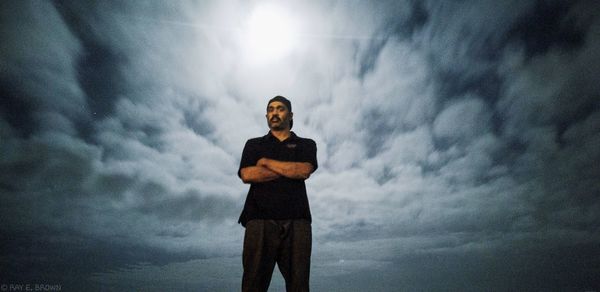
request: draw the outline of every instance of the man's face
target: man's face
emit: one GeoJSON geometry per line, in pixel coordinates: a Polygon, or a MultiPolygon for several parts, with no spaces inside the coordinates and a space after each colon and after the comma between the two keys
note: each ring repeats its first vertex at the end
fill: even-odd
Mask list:
{"type": "Polygon", "coordinates": [[[269,128],[273,130],[282,130],[286,129],[290,127],[290,122],[292,118],[293,114],[288,109],[284,103],[277,101],[273,101],[268,105],[267,110],[266,118],[268,123],[269,128]]]}

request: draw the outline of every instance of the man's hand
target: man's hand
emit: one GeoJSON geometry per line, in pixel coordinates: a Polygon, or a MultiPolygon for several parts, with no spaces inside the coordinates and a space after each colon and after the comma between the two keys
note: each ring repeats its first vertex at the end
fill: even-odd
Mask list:
{"type": "Polygon", "coordinates": [[[267,167],[268,161],[270,159],[262,157],[264,158],[259,159],[257,162],[256,166],[261,166],[269,168],[267,167]]]}

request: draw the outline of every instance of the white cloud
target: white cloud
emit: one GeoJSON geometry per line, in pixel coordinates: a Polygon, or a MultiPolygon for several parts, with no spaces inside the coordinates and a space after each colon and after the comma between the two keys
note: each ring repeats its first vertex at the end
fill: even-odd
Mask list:
{"type": "Polygon", "coordinates": [[[469,141],[484,133],[489,130],[491,115],[488,111],[484,102],[478,98],[468,97],[464,99],[451,104],[444,109],[437,117],[433,125],[433,131],[437,137],[448,139],[452,142],[459,141],[469,141]]]}

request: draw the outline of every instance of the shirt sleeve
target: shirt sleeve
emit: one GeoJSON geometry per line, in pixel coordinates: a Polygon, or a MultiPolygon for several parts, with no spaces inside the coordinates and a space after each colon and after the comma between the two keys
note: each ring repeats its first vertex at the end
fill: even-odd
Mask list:
{"type": "Polygon", "coordinates": [[[243,150],[239,168],[238,171],[238,177],[242,178],[241,177],[241,169],[247,167],[251,166],[255,166],[258,160],[255,144],[250,140],[248,140],[245,145],[243,150]]]}
{"type": "Polygon", "coordinates": [[[317,155],[317,147],[315,142],[311,139],[307,139],[306,145],[305,146],[303,150],[302,148],[301,162],[308,162],[312,164],[313,166],[313,172],[318,168],[317,155]]]}

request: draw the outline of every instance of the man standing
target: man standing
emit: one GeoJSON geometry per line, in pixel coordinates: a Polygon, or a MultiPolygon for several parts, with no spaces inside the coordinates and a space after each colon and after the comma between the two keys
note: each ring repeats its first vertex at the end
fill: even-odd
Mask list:
{"type": "Polygon", "coordinates": [[[251,185],[239,221],[246,229],[243,248],[243,268],[242,291],[267,291],[275,264],[277,264],[286,284],[286,291],[309,291],[309,279],[312,239],[310,210],[304,181],[317,169],[316,144],[313,140],[299,137],[292,131],[293,117],[291,102],[283,96],[277,96],[268,101],[266,117],[270,130],[267,135],[249,140],[245,144],[238,173],[243,182],[251,185]]]}

